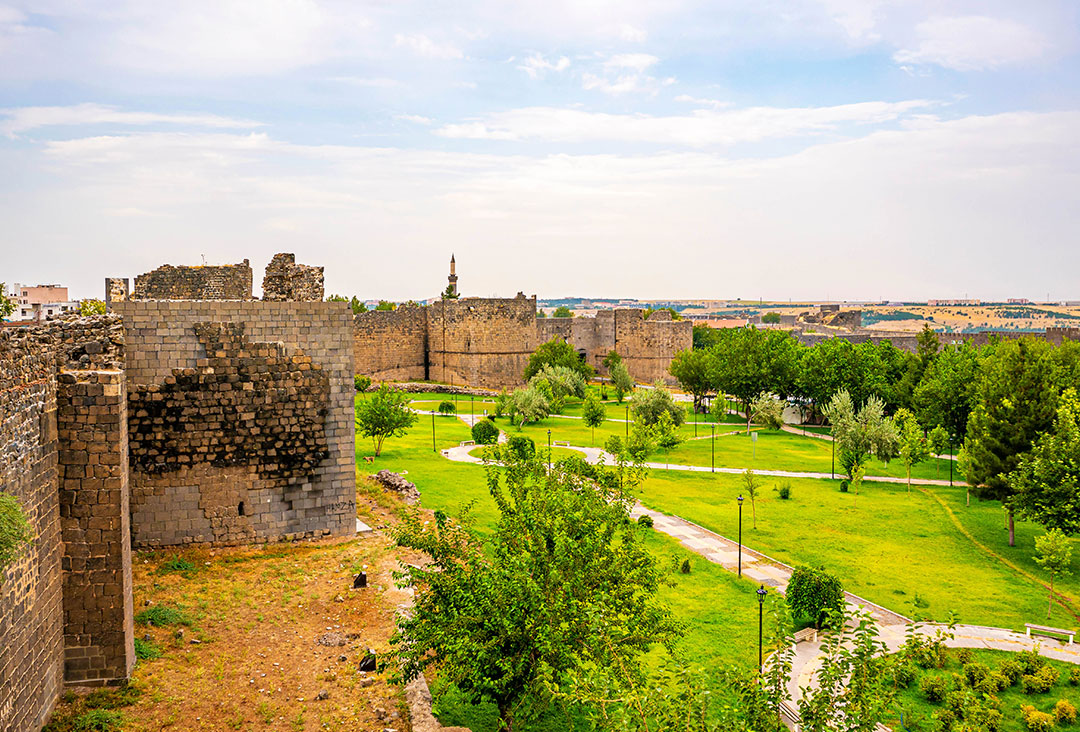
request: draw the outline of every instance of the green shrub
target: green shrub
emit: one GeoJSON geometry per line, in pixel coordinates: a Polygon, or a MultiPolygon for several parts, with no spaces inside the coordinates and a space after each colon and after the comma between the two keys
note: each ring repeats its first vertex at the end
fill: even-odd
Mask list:
{"type": "Polygon", "coordinates": [[[919,688],[924,697],[931,703],[940,703],[944,700],[948,690],[948,685],[945,677],[934,675],[924,677],[920,682],[919,688]]]}
{"type": "Polygon", "coordinates": [[[362,375],[355,375],[354,380],[355,390],[358,392],[366,392],[371,385],[372,381],[369,377],[362,375]]]}
{"type": "Polygon", "coordinates": [[[1021,677],[1021,685],[1025,694],[1044,693],[1048,692],[1058,681],[1060,674],[1055,668],[1047,665],[1042,667],[1035,674],[1026,674],[1021,677]]]}
{"type": "Polygon", "coordinates": [[[182,608],[163,605],[156,605],[142,611],[135,616],[135,622],[144,625],[155,627],[166,627],[174,625],[180,625],[191,626],[192,620],[182,608]]]}
{"type": "Polygon", "coordinates": [[[194,563],[187,559],[175,554],[159,566],[157,570],[157,574],[178,573],[190,573],[195,571],[197,567],[194,563]]]}
{"type": "Polygon", "coordinates": [[[781,500],[789,500],[791,496],[792,488],[790,481],[787,481],[774,488],[781,500]]]}
{"type": "Polygon", "coordinates": [[[915,679],[917,675],[917,670],[911,663],[900,663],[895,667],[894,676],[897,686],[904,688],[908,688],[915,679]]]}
{"type": "Polygon", "coordinates": [[[975,687],[990,675],[990,670],[988,666],[982,663],[974,662],[968,662],[962,666],[962,669],[966,683],[971,687],[975,687]]]}
{"type": "Polygon", "coordinates": [[[457,410],[456,404],[453,401],[445,400],[439,403],[437,410],[441,415],[451,415],[456,414],[457,410]]]}
{"type": "Polygon", "coordinates": [[[474,441],[478,444],[494,444],[498,441],[499,430],[492,422],[485,420],[480,421],[473,425],[471,432],[474,441]]]}
{"type": "Polygon", "coordinates": [[[1021,707],[1023,719],[1026,726],[1031,732],[1048,732],[1054,727],[1054,718],[1049,714],[1036,710],[1032,705],[1025,705],[1021,707]]]}
{"type": "Polygon", "coordinates": [[[1066,699],[1061,699],[1056,702],[1053,710],[1054,718],[1059,725],[1071,725],[1076,721],[1077,715],[1077,708],[1066,699]]]}
{"type": "Polygon", "coordinates": [[[523,460],[528,460],[535,456],[536,452],[535,442],[530,437],[523,435],[516,435],[508,438],[506,442],[506,450],[515,458],[523,460]]]}
{"type": "Polygon", "coordinates": [[[152,660],[162,657],[162,651],[154,644],[141,638],[135,638],[134,643],[134,647],[136,658],[143,660],[152,660]]]}
{"type": "Polygon", "coordinates": [[[950,732],[957,721],[957,717],[954,711],[950,709],[942,709],[935,713],[934,717],[937,723],[936,729],[942,732],[950,732]]]}
{"type": "Polygon", "coordinates": [[[684,559],[680,567],[680,572],[683,574],[690,574],[691,570],[691,565],[689,559],[684,559]]]}
{"type": "Polygon", "coordinates": [[[840,492],[845,493],[849,492],[849,482],[847,479],[843,479],[840,481],[839,488],[840,492]]]}
{"type": "Polygon", "coordinates": [[[31,525],[17,498],[11,494],[0,491],[0,584],[2,584],[5,571],[19,559],[32,542],[33,536],[31,525]]]}
{"type": "Polygon", "coordinates": [[[824,569],[801,566],[793,570],[786,592],[786,599],[793,616],[805,616],[819,629],[832,610],[842,610],[844,606],[843,588],[838,578],[824,569]]]}
{"type": "Polygon", "coordinates": [[[638,524],[646,528],[650,528],[650,529],[654,527],[654,521],[652,517],[648,515],[641,515],[637,521],[638,524]]]}
{"type": "Polygon", "coordinates": [[[1069,684],[1075,686],[1080,685],[1080,667],[1075,667],[1070,670],[1068,681],[1069,684]]]}
{"type": "Polygon", "coordinates": [[[1029,651],[1021,651],[1016,654],[1016,658],[1022,665],[1025,674],[1035,674],[1045,666],[1046,662],[1044,658],[1039,654],[1037,647],[1029,651]]]}
{"type": "Polygon", "coordinates": [[[1009,679],[997,670],[991,672],[976,686],[976,690],[981,694],[988,695],[992,695],[1005,689],[1010,685],[1009,679]]]}
{"type": "Polygon", "coordinates": [[[999,666],[999,672],[1007,678],[1010,686],[1016,684],[1024,674],[1024,666],[1019,660],[1013,659],[1008,659],[999,666]]]}
{"type": "Polygon", "coordinates": [[[133,705],[141,695],[141,688],[132,682],[125,682],[116,687],[99,688],[87,694],[83,699],[83,705],[88,709],[110,709],[114,710],[133,705]]]}
{"type": "Polygon", "coordinates": [[[962,666],[972,663],[975,659],[973,650],[970,648],[961,648],[956,650],[956,656],[958,663],[962,666]]]}

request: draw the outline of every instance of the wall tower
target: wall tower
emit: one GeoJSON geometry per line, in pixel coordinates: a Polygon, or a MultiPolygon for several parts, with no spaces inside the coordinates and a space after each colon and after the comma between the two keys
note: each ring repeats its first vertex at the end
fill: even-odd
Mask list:
{"type": "Polygon", "coordinates": [[[447,295],[452,298],[457,297],[458,293],[457,282],[458,278],[456,274],[456,265],[453,253],[450,262],[450,273],[448,279],[447,295]]]}

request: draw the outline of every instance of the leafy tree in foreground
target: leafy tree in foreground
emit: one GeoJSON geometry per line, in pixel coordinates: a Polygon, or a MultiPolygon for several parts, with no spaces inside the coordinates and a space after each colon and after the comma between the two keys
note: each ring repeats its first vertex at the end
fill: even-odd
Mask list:
{"type": "Polygon", "coordinates": [[[536,388],[548,399],[550,412],[556,414],[561,414],[567,397],[585,398],[586,383],[579,372],[565,366],[545,364],[537,374],[533,376],[529,383],[530,387],[536,388]]]}
{"type": "MultiPolygon", "coordinates": [[[[936,456],[946,454],[950,446],[949,432],[943,426],[938,425],[929,432],[928,437],[927,444],[931,453],[936,456]]],[[[938,461],[935,461],[935,477],[937,476],[938,466],[938,461]]]]}
{"type": "Polygon", "coordinates": [[[635,382],[630,376],[627,368],[624,362],[620,360],[612,365],[609,370],[611,381],[616,394],[616,399],[618,403],[622,403],[624,396],[630,394],[634,391],[635,382]]]}
{"type": "Polygon", "coordinates": [[[1048,529],[1059,529],[1067,535],[1080,534],[1080,403],[1075,390],[1069,389],[1063,394],[1052,431],[1045,433],[1038,438],[1031,452],[1021,456],[1017,469],[1010,473],[1008,480],[1015,497],[1012,504],[1023,517],[1035,521],[1048,529]]]}
{"type": "Polygon", "coordinates": [[[763,392],[751,401],[750,408],[752,418],[755,423],[762,424],[770,429],[779,430],[783,428],[784,424],[783,414],[785,403],[774,394],[770,392],[763,392]]]}
{"type": "Polygon", "coordinates": [[[1051,612],[1053,604],[1053,588],[1055,579],[1059,576],[1066,576],[1071,573],[1072,546],[1067,536],[1058,529],[1052,529],[1042,537],[1036,537],[1035,543],[1038,556],[1034,557],[1035,562],[1050,574],[1049,595],[1047,619],[1051,618],[1051,612]]]}
{"type": "Polygon", "coordinates": [[[366,392],[371,385],[372,381],[370,377],[358,374],[354,376],[354,384],[356,392],[366,392]]]}
{"type": "Polygon", "coordinates": [[[530,357],[523,376],[526,382],[542,370],[545,365],[556,366],[563,366],[578,372],[584,379],[588,379],[594,374],[595,370],[581,359],[572,346],[560,337],[556,336],[550,340],[540,345],[530,357]]]}
{"type": "Polygon", "coordinates": [[[893,416],[899,442],[898,453],[906,468],[908,493],[910,492],[912,467],[926,460],[929,456],[930,451],[922,429],[915,416],[909,410],[902,408],[893,416]]]}
{"type": "Polygon", "coordinates": [[[406,516],[393,535],[398,545],[427,555],[431,562],[424,567],[406,566],[399,582],[415,589],[415,606],[411,616],[402,619],[391,642],[405,682],[415,678],[431,666],[444,681],[455,684],[469,702],[490,702],[497,706],[501,730],[515,730],[557,699],[556,694],[572,676],[617,664],[632,678],[640,676],[641,659],[655,644],[671,642],[677,627],[654,597],[664,578],[644,543],[645,531],[628,519],[633,500],[619,486],[633,487],[635,479],[613,469],[563,461],[550,472],[536,459],[509,461],[504,468],[488,465],[488,484],[499,513],[498,525],[486,550],[466,515],[460,523],[437,513],[433,527],[417,511],[406,516]]]}
{"type": "Polygon", "coordinates": [[[671,393],[661,382],[657,381],[652,388],[638,390],[635,394],[631,406],[631,410],[636,421],[640,421],[647,426],[655,425],[660,419],[662,413],[668,413],[673,423],[677,428],[685,421],[685,412],[675,403],[671,393]]]}
{"type": "Polygon", "coordinates": [[[960,462],[960,466],[974,493],[981,499],[1000,500],[1009,512],[1009,546],[1015,546],[1013,491],[1007,476],[1018,467],[1022,454],[1029,452],[1038,435],[1051,429],[1057,408],[1058,397],[1050,361],[1047,357],[1052,348],[1048,343],[1028,338],[997,344],[983,361],[976,397],[976,405],[970,416],[960,462]]]}
{"type": "Polygon", "coordinates": [[[376,457],[380,455],[384,440],[389,437],[397,437],[403,435],[417,420],[417,415],[408,408],[410,398],[408,394],[383,384],[377,391],[357,403],[355,419],[357,432],[364,437],[372,438],[376,457]]]}
{"type": "Polygon", "coordinates": [[[547,397],[535,387],[531,386],[523,389],[516,389],[506,397],[505,404],[501,408],[515,426],[519,429],[526,423],[539,421],[547,417],[550,413],[550,407],[547,397]]]}
{"type": "Polygon", "coordinates": [[[844,595],[842,586],[838,578],[824,569],[805,566],[798,566],[792,573],[786,592],[787,603],[794,618],[803,618],[819,628],[828,619],[831,612],[843,610],[844,604],[844,595]]]}
{"type": "Polygon", "coordinates": [[[2,584],[6,570],[18,559],[33,540],[32,528],[25,513],[16,497],[0,490],[0,584],[2,584]]]}
{"type": "Polygon", "coordinates": [[[591,428],[592,432],[591,444],[595,444],[595,428],[599,426],[605,421],[606,415],[606,409],[594,393],[590,393],[585,400],[583,407],[583,421],[585,425],[591,428]]]}

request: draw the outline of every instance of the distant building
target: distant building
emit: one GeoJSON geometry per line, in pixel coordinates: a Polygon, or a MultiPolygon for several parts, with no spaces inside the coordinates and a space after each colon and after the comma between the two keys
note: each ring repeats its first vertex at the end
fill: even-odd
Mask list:
{"type": "Polygon", "coordinates": [[[49,317],[69,312],[77,312],[80,307],[80,302],[69,300],[68,288],[55,284],[31,286],[25,286],[15,283],[13,296],[16,302],[16,308],[10,319],[14,321],[43,321],[49,317]]]}
{"type": "Polygon", "coordinates": [[[928,300],[927,305],[931,307],[958,306],[981,306],[981,300],[975,299],[943,299],[941,300],[928,300]]]}
{"type": "Polygon", "coordinates": [[[1027,298],[1010,298],[1006,300],[1007,304],[1022,305],[1028,305],[1032,302],[1027,298]]]}

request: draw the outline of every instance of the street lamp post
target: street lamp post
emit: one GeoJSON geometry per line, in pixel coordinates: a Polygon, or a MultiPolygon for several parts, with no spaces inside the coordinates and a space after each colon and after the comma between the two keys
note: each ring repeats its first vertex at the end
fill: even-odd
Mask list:
{"type": "Polygon", "coordinates": [[[737,499],[739,510],[738,550],[738,576],[741,577],[742,538],[742,518],[743,496],[739,495],[737,499]]]}
{"type": "Polygon", "coordinates": [[[711,472],[715,472],[715,425],[710,425],[711,431],[711,472]]]}
{"type": "Polygon", "coordinates": [[[625,410],[625,433],[626,439],[628,442],[629,422],[629,405],[626,405],[625,410]]]}
{"type": "Polygon", "coordinates": [[[435,414],[436,413],[432,412],[432,438],[433,452],[437,452],[436,443],[435,420],[435,414]]]}
{"type": "Polygon", "coordinates": [[[835,440],[832,425],[830,425],[831,459],[832,459],[831,470],[831,477],[835,480],[835,440]]]}
{"type": "Polygon", "coordinates": [[[763,605],[767,592],[762,584],[756,592],[759,604],[759,674],[763,673],[763,605]]]}
{"type": "Polygon", "coordinates": [[[953,485],[953,465],[954,461],[952,439],[951,433],[949,436],[949,454],[950,476],[950,487],[954,486],[953,485]]]}
{"type": "Polygon", "coordinates": [[[475,424],[474,409],[474,396],[470,394],[470,424],[475,424]]]}
{"type": "Polygon", "coordinates": [[[551,471],[552,463],[552,433],[550,429],[547,432],[549,447],[549,457],[548,464],[549,472],[551,471]]]}

